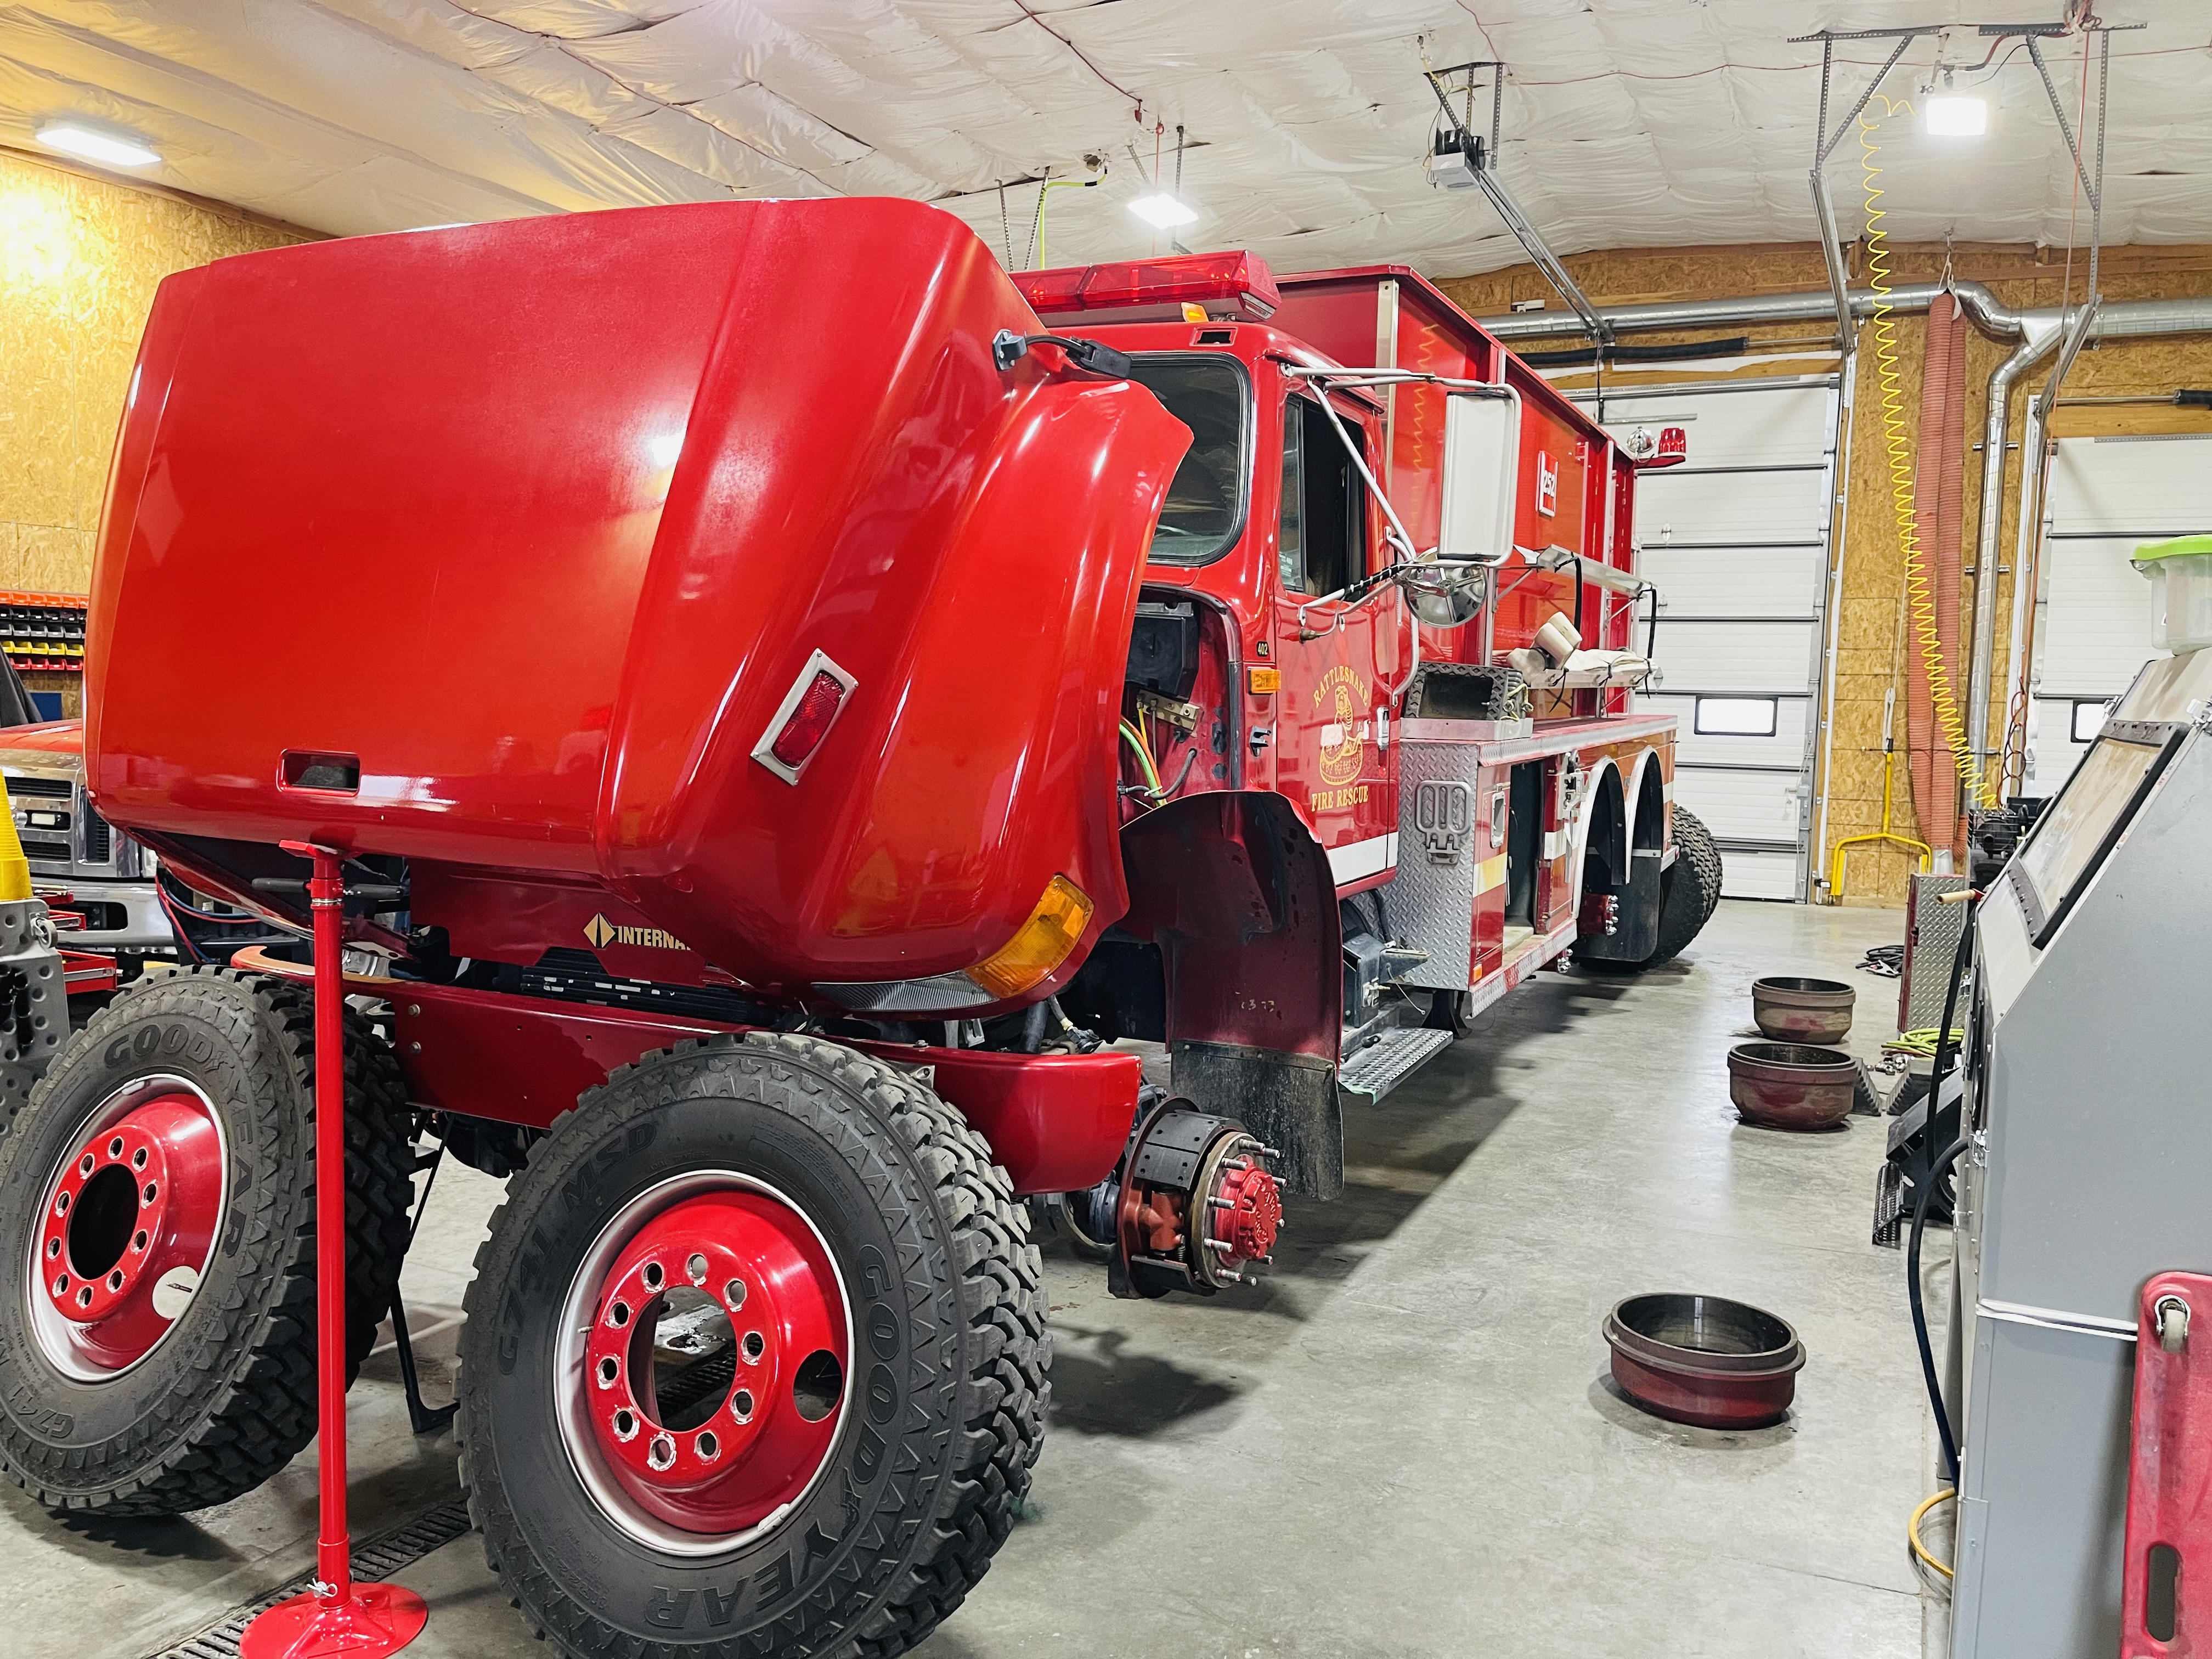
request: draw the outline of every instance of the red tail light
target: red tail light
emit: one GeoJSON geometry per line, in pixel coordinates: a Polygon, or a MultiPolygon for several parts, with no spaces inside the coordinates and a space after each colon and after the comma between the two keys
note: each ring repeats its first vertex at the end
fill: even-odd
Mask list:
{"type": "Polygon", "coordinates": [[[857,680],[820,651],[814,653],[787,694],[752,752],[752,757],[787,782],[795,783],[801,770],[819,747],[841,712],[857,680]]]}

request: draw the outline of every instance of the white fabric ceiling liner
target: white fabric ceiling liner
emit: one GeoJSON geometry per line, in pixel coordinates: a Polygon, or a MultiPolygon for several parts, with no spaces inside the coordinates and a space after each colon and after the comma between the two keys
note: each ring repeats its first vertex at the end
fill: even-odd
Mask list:
{"type": "MultiPolygon", "coordinates": [[[[106,122],[147,137],[165,159],[145,177],[319,229],[349,234],[550,211],[757,195],[895,194],[940,203],[1018,265],[1030,262],[1037,176],[1081,177],[1086,153],[1111,162],[1101,186],[1051,192],[1046,249],[1052,264],[1130,257],[1167,246],[1126,204],[1149,189],[1156,124],[1188,128],[1182,193],[1203,216],[1177,234],[1193,247],[1249,246],[1285,270],[1392,258],[1440,276],[1498,269],[1523,257],[1478,192],[1432,190],[1420,167],[1436,111],[1420,63],[1506,58],[1504,175],[1556,249],[1808,240],[1815,235],[1806,184],[1819,87],[1818,51],[1785,40],[1814,29],[2021,20],[2057,11],[2057,0],[27,0],[0,5],[0,142],[29,148],[41,122],[64,114],[106,122]]],[[[1886,227],[1894,239],[2067,242],[2074,183],[2063,143],[2027,54],[1957,79],[1990,100],[1990,133],[1981,140],[1931,140],[1901,113],[1882,125],[1886,227]]],[[[2212,9],[2203,0],[2112,0],[2146,29],[2114,37],[2104,233],[2108,242],[2212,241],[2212,9]]],[[[1846,235],[1863,225],[1856,143],[1846,140],[1829,173],[1846,235]]],[[[1856,98],[1885,43],[1839,47],[1838,96],[1856,98]]],[[[2046,48],[2071,120],[2083,46],[2068,40],[2046,48]]],[[[1936,49],[1917,42],[1886,88],[1909,99],[1936,49]]]]}

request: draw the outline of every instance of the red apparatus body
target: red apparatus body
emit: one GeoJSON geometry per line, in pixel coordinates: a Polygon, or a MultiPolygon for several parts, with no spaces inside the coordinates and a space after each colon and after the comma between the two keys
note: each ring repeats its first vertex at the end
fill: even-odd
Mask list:
{"type": "MultiPolygon", "coordinates": [[[[1473,729],[1413,696],[1419,672],[1488,672],[1565,612],[1590,653],[1633,654],[1641,594],[1632,532],[1636,458],[1414,272],[1389,265],[1277,278],[1243,252],[1007,275],[964,226],[918,204],[873,200],[735,203],[595,214],[356,240],[228,259],[165,282],[150,319],[115,456],[89,616],[85,768],[97,806],[199,889],[304,923],[290,840],[338,849],[356,888],[345,934],[392,957],[397,1056],[418,1107],[543,1129],[613,1071],[688,1037],[800,1021],[894,1063],[927,1067],[1027,1193],[1090,1189],[1123,1162],[1139,1079],[1131,1056],[1006,1035],[1018,1013],[1167,1043],[1176,1093],[1283,1149],[1295,1187],[1328,1197],[1342,1185],[1337,1069],[1364,1040],[1401,951],[1348,984],[1341,906],[1395,877],[1407,749],[1473,729]],[[1468,387],[1513,411],[1490,469],[1503,567],[1475,624],[1432,627],[1385,580],[1398,523],[1416,550],[1439,546],[1468,387]],[[1240,401],[1204,455],[1155,369],[1206,362],[1240,401]],[[1343,544],[1291,585],[1289,456],[1304,443],[1307,506],[1343,544]],[[1139,678],[1139,605],[1171,620],[1190,675],[1170,696],[1139,678]],[[214,633],[319,642],[285,664],[204,655],[214,633]],[[1228,526],[1208,558],[1156,528],[1212,498],[1228,526]],[[1133,368],[1091,371],[1047,326],[1131,354],[1133,368]],[[1343,455],[1371,459],[1370,502],[1343,455]]],[[[1471,879],[1449,965],[1410,982],[1462,1022],[1570,948],[1630,962],[1656,948],[1662,860],[1671,860],[1672,726],[1611,677],[1544,690],[1454,759],[1471,879]]],[[[1261,1170],[1229,1182],[1238,1261],[1265,1256],[1261,1170]]]]}

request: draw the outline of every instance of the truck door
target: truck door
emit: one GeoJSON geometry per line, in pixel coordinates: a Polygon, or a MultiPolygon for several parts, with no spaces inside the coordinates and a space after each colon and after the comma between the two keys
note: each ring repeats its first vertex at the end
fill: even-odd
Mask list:
{"type": "MultiPolygon", "coordinates": [[[[1395,586],[1354,604],[1331,598],[1386,559],[1375,508],[1345,447],[1316,397],[1300,390],[1285,395],[1280,409],[1280,465],[1276,531],[1275,641],[1282,681],[1277,712],[1276,787],[1292,800],[1327,849],[1339,888],[1368,883],[1395,868],[1398,818],[1392,714],[1410,664],[1411,614],[1395,586]]],[[[1365,454],[1373,437],[1361,412],[1346,399],[1336,405],[1346,429],[1365,454]]]]}

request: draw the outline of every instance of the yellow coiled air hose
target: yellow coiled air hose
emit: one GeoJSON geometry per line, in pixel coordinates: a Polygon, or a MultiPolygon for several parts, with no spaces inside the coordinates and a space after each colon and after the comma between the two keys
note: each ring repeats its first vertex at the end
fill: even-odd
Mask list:
{"type": "MultiPolygon", "coordinates": [[[[1919,543],[1914,504],[1912,455],[1906,434],[1897,360],[1895,330],[1888,301],[1891,289],[1878,167],[1873,134],[1879,123],[1869,113],[1858,120],[1866,200],[1868,279],[1875,295],[1872,321],[1883,435],[1905,572],[1911,630],[1926,672],[1936,725],[1971,798],[1984,805],[1996,806],[1998,795],[1970,750],[1936,623],[1935,600],[1924,555],[1919,543]]],[[[1911,106],[1881,98],[1886,118],[1911,106]]]]}

